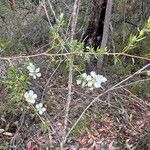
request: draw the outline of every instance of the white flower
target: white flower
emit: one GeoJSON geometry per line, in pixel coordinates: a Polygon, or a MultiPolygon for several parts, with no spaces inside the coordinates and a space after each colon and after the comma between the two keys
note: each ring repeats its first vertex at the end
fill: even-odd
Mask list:
{"type": "Polygon", "coordinates": [[[77,82],[77,85],[81,84],[82,81],[80,80],[75,81],[77,82]]]}
{"type": "Polygon", "coordinates": [[[87,75],[88,74],[84,73],[80,75],[84,78],[88,77],[87,76],[87,75]]]}
{"type": "Polygon", "coordinates": [[[100,75],[97,75],[93,70],[92,72],[91,70],[90,75],[88,75],[85,73],[81,74],[82,79],[78,79],[77,82],[78,86],[80,83],[82,87],[87,87],[91,90],[93,90],[95,88],[100,88],[102,83],[107,81],[107,80],[104,76],[100,75]]]}
{"type": "Polygon", "coordinates": [[[27,69],[29,70],[29,76],[32,76],[35,80],[36,78],[37,77],[41,77],[40,68],[35,68],[35,66],[31,63],[30,62],[28,67],[27,65],[27,69]]]}
{"type": "Polygon", "coordinates": [[[30,71],[29,76],[32,76],[35,80],[36,78],[37,77],[41,77],[41,73],[39,72],[40,70],[40,68],[35,69],[34,71],[30,71]]]}
{"type": "Polygon", "coordinates": [[[89,74],[86,78],[87,81],[90,81],[92,78],[89,74]]]}
{"type": "Polygon", "coordinates": [[[30,90],[24,94],[24,96],[27,102],[32,103],[30,104],[34,104],[36,100],[37,96],[38,95],[33,92],[35,91],[30,90]]]}
{"type": "Polygon", "coordinates": [[[93,71],[92,70],[90,74],[94,79],[96,77],[96,73],[93,71]]]}
{"type": "Polygon", "coordinates": [[[41,103],[37,104],[35,105],[37,106],[35,106],[40,115],[42,115],[46,110],[46,108],[42,106],[44,105],[41,103]]]}

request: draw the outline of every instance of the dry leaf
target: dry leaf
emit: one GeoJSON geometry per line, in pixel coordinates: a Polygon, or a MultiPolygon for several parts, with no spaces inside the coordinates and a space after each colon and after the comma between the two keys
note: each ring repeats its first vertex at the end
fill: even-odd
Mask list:
{"type": "Polygon", "coordinates": [[[88,140],[87,136],[85,136],[78,142],[82,145],[85,145],[86,144],[88,140]]]}
{"type": "Polygon", "coordinates": [[[27,150],[32,150],[32,143],[33,142],[29,141],[26,146],[27,146],[27,150]]]}
{"type": "Polygon", "coordinates": [[[103,127],[97,130],[100,132],[108,132],[109,128],[107,127],[103,127]]]}
{"type": "Polygon", "coordinates": [[[109,150],[115,150],[115,147],[113,145],[114,141],[112,141],[109,145],[109,150]]]}

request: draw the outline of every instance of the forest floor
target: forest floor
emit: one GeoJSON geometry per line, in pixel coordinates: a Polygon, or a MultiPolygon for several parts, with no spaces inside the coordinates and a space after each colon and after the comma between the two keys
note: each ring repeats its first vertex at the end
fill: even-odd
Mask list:
{"type": "MultiPolygon", "coordinates": [[[[149,95],[142,97],[140,94],[133,91],[127,86],[122,86],[109,92],[108,92],[98,99],[88,110],[71,133],[65,145],[65,149],[72,150],[143,150],[150,150],[150,102],[149,95]]],[[[59,143],[63,134],[64,120],[64,114],[66,105],[67,89],[67,78],[64,76],[57,70],[60,73],[53,74],[45,92],[44,100],[44,104],[47,108],[47,112],[44,117],[40,117],[30,112],[30,110],[20,109],[13,113],[8,108],[12,108],[12,105],[6,97],[8,90],[2,83],[0,86],[0,96],[1,100],[0,113],[0,150],[10,149],[11,150],[55,150],[60,149],[59,143]],[[50,133],[47,129],[44,124],[41,123],[41,118],[51,129],[50,133]]],[[[101,94],[109,88],[125,78],[117,75],[112,67],[107,66],[101,73],[107,76],[108,81],[104,88],[92,91],[87,89],[83,89],[75,84],[73,86],[72,100],[70,105],[68,130],[69,130],[84,110],[97,95],[101,94]]],[[[37,82],[33,82],[33,86],[38,95],[42,96],[42,92],[49,78],[49,72],[55,72],[51,65],[44,66],[45,58],[32,60],[35,62],[41,67],[43,77],[37,82]]],[[[144,77],[138,76],[131,78],[133,82],[141,79],[144,77]]]]}

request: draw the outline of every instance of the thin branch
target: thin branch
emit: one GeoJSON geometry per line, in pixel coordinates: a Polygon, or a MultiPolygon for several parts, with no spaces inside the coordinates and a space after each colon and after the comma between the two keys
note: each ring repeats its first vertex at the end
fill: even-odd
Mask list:
{"type": "MultiPolygon", "coordinates": [[[[63,138],[60,146],[61,148],[61,150],[65,149],[64,148],[64,145],[66,141],[66,132],[68,124],[68,119],[69,115],[70,105],[72,97],[72,90],[73,74],[73,60],[72,57],[69,63],[69,72],[68,87],[68,92],[67,101],[65,114],[64,125],[63,135],[62,139],[63,138]]],[[[71,27],[70,40],[73,40],[74,38],[76,27],[78,14],[79,8],[78,10],[79,6],[80,0],[75,0],[73,8],[72,18],[71,23],[71,27]]]]}
{"type": "MultiPolygon", "coordinates": [[[[19,56],[5,57],[0,57],[0,60],[6,60],[6,61],[18,59],[22,59],[25,58],[23,59],[29,58],[43,56],[55,57],[64,56],[79,55],[85,55],[85,52],[70,52],[66,53],[54,54],[47,53],[47,51],[42,53],[29,55],[23,56],[24,55],[19,56]]],[[[128,53],[108,53],[106,52],[101,54],[93,52],[86,52],[87,55],[96,55],[94,56],[103,55],[109,55],[124,56],[133,58],[145,60],[150,61],[150,58],[140,56],[127,54],[128,53]]]]}
{"type": "Polygon", "coordinates": [[[150,78],[146,78],[148,79],[143,79],[129,83],[121,86],[119,86],[113,89],[116,89],[114,90],[119,89],[125,87],[126,87],[139,83],[143,82],[150,81],[150,78]]]}

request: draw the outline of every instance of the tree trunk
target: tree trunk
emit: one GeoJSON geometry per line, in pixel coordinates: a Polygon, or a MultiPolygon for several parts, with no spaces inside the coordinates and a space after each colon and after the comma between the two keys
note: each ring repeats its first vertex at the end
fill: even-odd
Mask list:
{"type": "Polygon", "coordinates": [[[91,5],[92,9],[91,10],[90,17],[89,21],[88,26],[84,35],[83,38],[85,49],[86,51],[86,46],[93,46],[95,51],[99,46],[100,48],[101,42],[103,31],[103,26],[105,15],[106,5],[106,1],[108,0],[93,0],[91,5]]]}
{"type": "MultiPolygon", "coordinates": [[[[106,9],[105,18],[103,30],[103,34],[101,44],[101,48],[105,48],[107,45],[108,37],[109,33],[109,29],[111,17],[112,8],[113,4],[113,0],[107,0],[107,4],[106,9]]],[[[99,71],[102,67],[103,62],[103,58],[104,57],[100,56],[99,55],[97,64],[97,68],[99,71]]]]}
{"type": "MultiPolygon", "coordinates": [[[[93,0],[92,3],[90,17],[89,21],[88,26],[85,33],[83,37],[84,45],[84,49],[86,52],[86,47],[89,46],[95,47],[94,48],[95,52],[97,48],[105,48],[107,43],[109,27],[109,23],[111,15],[111,11],[113,2],[112,1],[114,0],[93,0]]],[[[99,57],[98,59],[97,66],[99,70],[102,66],[103,61],[103,57],[99,57]]]]}

